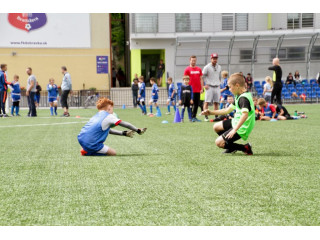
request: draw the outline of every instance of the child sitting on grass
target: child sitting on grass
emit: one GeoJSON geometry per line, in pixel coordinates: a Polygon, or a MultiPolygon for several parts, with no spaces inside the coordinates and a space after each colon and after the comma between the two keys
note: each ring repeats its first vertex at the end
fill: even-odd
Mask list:
{"type": "Polygon", "coordinates": [[[271,104],[267,102],[266,101],[264,98],[259,98],[258,100],[258,104],[261,109],[261,115],[260,120],[270,121],[272,119],[276,119],[277,117],[277,113],[275,108],[274,105],[271,104]]]}
{"type": "Polygon", "coordinates": [[[91,118],[87,124],[82,128],[78,138],[79,143],[82,147],[81,151],[81,155],[86,156],[112,156],[116,155],[116,151],[108,146],[104,145],[104,143],[107,138],[109,133],[115,135],[130,137],[132,138],[134,133],[136,132],[141,136],[146,130],[146,128],[137,128],[131,124],[123,121],[119,119],[113,115],[113,102],[106,98],[101,98],[97,101],[96,105],[99,112],[91,118]],[[130,129],[129,131],[117,131],[110,128],[117,125],[130,129]]]}
{"type": "Polygon", "coordinates": [[[248,155],[253,155],[251,144],[250,143],[244,144],[246,145],[234,143],[240,139],[247,140],[250,134],[254,127],[255,123],[255,112],[253,100],[250,92],[247,92],[246,87],[245,81],[243,77],[240,73],[236,73],[231,75],[228,81],[228,85],[231,92],[235,97],[235,105],[231,104],[228,108],[219,110],[212,110],[214,111],[207,110],[203,111],[201,115],[224,115],[228,114],[234,110],[236,110],[235,115],[233,119],[228,119],[221,122],[215,123],[213,127],[215,132],[219,135],[215,142],[218,147],[226,149],[224,153],[233,153],[239,150],[243,152],[248,155]]]}

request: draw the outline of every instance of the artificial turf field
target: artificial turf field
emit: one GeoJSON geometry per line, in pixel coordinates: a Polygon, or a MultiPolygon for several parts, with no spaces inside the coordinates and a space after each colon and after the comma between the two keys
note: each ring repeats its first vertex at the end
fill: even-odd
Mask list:
{"type": "MultiPolygon", "coordinates": [[[[114,109],[120,118],[139,127],[148,127],[147,132],[143,136],[135,135],[134,139],[109,135],[105,144],[117,150],[118,157],[84,157],[79,154],[80,146],[77,141],[77,134],[88,119],[96,113],[96,109],[71,109],[71,118],[49,117],[49,109],[37,111],[39,118],[15,117],[0,119],[0,225],[187,225],[320,225],[320,150],[319,146],[320,120],[320,105],[287,105],[290,114],[295,110],[306,112],[308,119],[272,122],[257,122],[249,140],[253,146],[254,156],[247,156],[240,152],[232,155],[222,155],[222,150],[213,145],[217,135],[212,132],[212,122],[172,124],[174,115],[166,116],[164,107],[160,118],[141,116],[139,109],[114,109]],[[170,124],[161,124],[162,120],[168,120],[170,124]],[[78,114],[82,118],[74,118],[78,114]]],[[[22,110],[21,115],[26,116],[26,110],[22,110]]]]}

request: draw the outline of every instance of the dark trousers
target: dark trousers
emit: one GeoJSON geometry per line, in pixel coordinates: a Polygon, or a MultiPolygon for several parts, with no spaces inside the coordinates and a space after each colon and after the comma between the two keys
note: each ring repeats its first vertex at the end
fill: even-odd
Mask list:
{"type": "Polygon", "coordinates": [[[192,114],[192,118],[196,118],[199,105],[200,105],[200,93],[193,93],[193,105],[192,114]]]}
{"type": "Polygon", "coordinates": [[[28,115],[31,116],[35,116],[33,117],[37,116],[35,102],[35,92],[30,92],[28,98],[28,102],[29,110],[28,115]]]}
{"type": "Polygon", "coordinates": [[[116,87],[116,78],[114,77],[112,77],[112,87],[116,87]]]}
{"type": "Polygon", "coordinates": [[[279,104],[282,105],[282,101],[281,97],[282,91],[282,85],[277,85],[275,84],[272,91],[271,98],[271,104],[274,103],[274,102],[279,104]],[[276,98],[275,100],[273,99],[276,98]]]}
{"type": "Polygon", "coordinates": [[[137,102],[138,94],[133,92],[133,106],[136,107],[137,107],[137,102]]]}
{"type": "Polygon", "coordinates": [[[6,114],[5,110],[5,106],[7,97],[7,92],[6,90],[4,91],[0,91],[0,114],[2,110],[2,114],[6,114]]]}
{"type": "Polygon", "coordinates": [[[62,90],[61,99],[61,104],[62,108],[66,107],[64,108],[68,109],[68,103],[67,103],[69,92],[70,94],[70,90],[64,90],[63,92],[62,90]]]}

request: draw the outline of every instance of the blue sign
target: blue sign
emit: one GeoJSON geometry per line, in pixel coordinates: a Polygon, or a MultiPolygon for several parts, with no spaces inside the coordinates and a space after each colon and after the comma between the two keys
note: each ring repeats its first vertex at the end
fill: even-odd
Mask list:
{"type": "Polygon", "coordinates": [[[107,74],[108,72],[108,56],[97,56],[96,58],[97,70],[97,74],[107,74]]]}

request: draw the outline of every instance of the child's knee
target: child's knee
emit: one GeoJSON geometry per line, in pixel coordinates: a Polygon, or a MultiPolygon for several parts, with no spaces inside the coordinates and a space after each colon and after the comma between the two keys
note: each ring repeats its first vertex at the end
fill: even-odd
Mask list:
{"type": "Polygon", "coordinates": [[[220,123],[217,123],[213,125],[213,128],[215,132],[220,132],[221,130],[219,124],[220,123]]]}
{"type": "Polygon", "coordinates": [[[215,142],[216,146],[218,146],[220,148],[224,148],[225,144],[225,141],[224,140],[221,136],[217,138],[215,142]]]}

